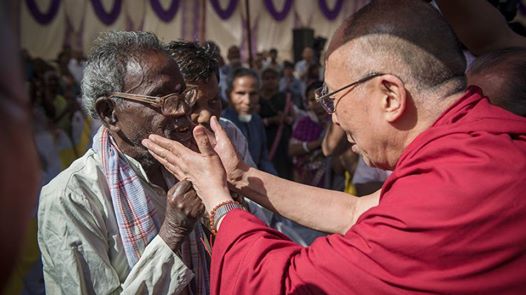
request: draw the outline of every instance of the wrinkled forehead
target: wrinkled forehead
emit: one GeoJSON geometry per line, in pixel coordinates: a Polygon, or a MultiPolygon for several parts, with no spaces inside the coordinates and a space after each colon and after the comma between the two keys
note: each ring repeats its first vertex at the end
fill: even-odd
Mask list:
{"type": "Polygon", "coordinates": [[[184,81],[176,62],[165,53],[157,51],[149,51],[129,59],[126,66],[125,83],[125,90],[132,89],[135,87],[147,88],[154,87],[160,87],[164,86],[174,88],[179,88],[184,86],[184,81]]]}
{"type": "Polygon", "coordinates": [[[327,56],[325,70],[325,83],[331,91],[339,87],[343,84],[349,83],[349,81],[353,79],[353,72],[355,72],[355,66],[360,67],[359,65],[360,61],[355,59],[351,55],[351,50],[353,50],[352,44],[348,43],[344,45],[339,47],[334,50],[327,56]]]}
{"type": "Polygon", "coordinates": [[[180,79],[181,75],[178,67],[176,62],[167,54],[163,52],[155,51],[147,51],[129,59],[127,63],[126,70],[126,75],[136,75],[138,74],[142,76],[147,77],[159,75],[164,75],[171,76],[175,79],[180,79]]]}

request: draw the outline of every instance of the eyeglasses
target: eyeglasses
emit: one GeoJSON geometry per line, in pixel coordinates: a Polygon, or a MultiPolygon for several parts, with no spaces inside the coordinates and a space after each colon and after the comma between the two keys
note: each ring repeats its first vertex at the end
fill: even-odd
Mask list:
{"type": "Polygon", "coordinates": [[[358,80],[340,88],[328,94],[328,89],[326,85],[323,86],[315,90],[315,98],[318,103],[320,103],[327,113],[332,114],[334,113],[336,108],[335,99],[333,95],[342,91],[349,88],[365,82],[379,76],[384,75],[384,73],[373,72],[362,78],[358,80]]]}
{"type": "Polygon", "coordinates": [[[188,85],[184,92],[180,94],[176,93],[173,93],[160,97],[126,93],[120,92],[114,92],[109,96],[112,97],[124,99],[137,102],[146,103],[160,109],[162,114],[169,115],[179,111],[186,106],[191,107],[195,104],[197,96],[197,87],[192,86],[188,87],[188,85]]]}

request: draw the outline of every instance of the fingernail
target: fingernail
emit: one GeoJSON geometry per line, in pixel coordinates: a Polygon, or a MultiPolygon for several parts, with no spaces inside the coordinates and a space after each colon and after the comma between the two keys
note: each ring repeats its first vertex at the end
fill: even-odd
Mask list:
{"type": "Polygon", "coordinates": [[[142,145],[144,145],[145,147],[149,147],[149,144],[148,139],[144,139],[141,141],[142,145]]]}
{"type": "Polygon", "coordinates": [[[201,135],[205,134],[205,130],[204,129],[205,127],[201,125],[198,125],[195,129],[195,134],[197,135],[201,135]]]}

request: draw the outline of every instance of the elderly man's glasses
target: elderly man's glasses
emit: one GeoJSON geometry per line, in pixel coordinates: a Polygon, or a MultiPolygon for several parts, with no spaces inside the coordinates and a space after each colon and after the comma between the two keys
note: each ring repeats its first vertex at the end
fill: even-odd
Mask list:
{"type": "Polygon", "coordinates": [[[323,108],[328,112],[326,113],[333,114],[336,108],[335,98],[332,96],[344,90],[357,85],[365,82],[379,76],[384,75],[383,73],[374,72],[369,74],[366,76],[356,81],[346,85],[328,94],[328,89],[326,85],[323,86],[315,90],[315,98],[317,102],[321,104],[323,108]]]}
{"type": "Polygon", "coordinates": [[[120,92],[114,92],[109,96],[128,100],[137,102],[146,103],[151,105],[161,110],[162,114],[169,115],[179,111],[185,106],[191,107],[195,104],[197,96],[197,88],[192,86],[193,87],[187,87],[184,92],[180,94],[176,93],[173,93],[160,97],[126,93],[120,92]]]}

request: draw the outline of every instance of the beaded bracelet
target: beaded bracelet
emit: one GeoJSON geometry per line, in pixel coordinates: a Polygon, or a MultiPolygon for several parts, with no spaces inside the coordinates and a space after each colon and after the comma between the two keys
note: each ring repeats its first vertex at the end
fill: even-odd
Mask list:
{"type": "Polygon", "coordinates": [[[209,215],[209,220],[211,233],[215,235],[217,234],[217,230],[216,225],[220,218],[230,211],[237,208],[241,209],[245,209],[244,208],[239,202],[233,200],[229,200],[221,203],[215,206],[211,211],[209,215]],[[215,214],[219,211],[221,211],[217,215],[215,214]]]}

